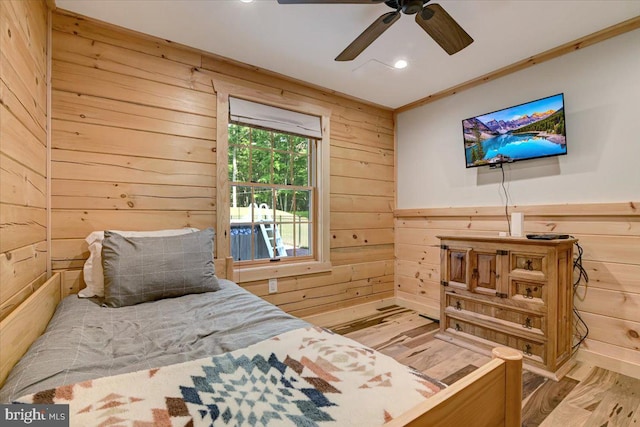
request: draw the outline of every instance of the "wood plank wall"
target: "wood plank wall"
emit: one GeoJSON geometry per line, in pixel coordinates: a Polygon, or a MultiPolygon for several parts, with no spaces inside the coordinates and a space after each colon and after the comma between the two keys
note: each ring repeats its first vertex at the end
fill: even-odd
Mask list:
{"type": "Polygon", "coordinates": [[[0,4],[0,320],[45,282],[47,273],[47,76],[48,10],[44,0],[2,0],[0,4]]]}
{"type": "MultiPolygon", "coordinates": [[[[583,264],[591,281],[585,286],[583,282],[577,288],[575,305],[590,328],[589,337],[582,347],[595,353],[640,365],[640,202],[589,205],[556,205],[511,207],[510,211],[523,212],[525,233],[565,233],[575,236],[584,249],[583,264]]],[[[409,301],[431,316],[439,317],[439,296],[440,264],[438,235],[495,235],[508,229],[503,207],[471,207],[467,208],[396,210],[396,295],[400,300],[409,301]]]]}
{"type": "Polygon", "coordinates": [[[84,239],[91,231],[105,229],[154,229],[190,226],[202,228],[216,225],[216,98],[212,85],[212,76],[227,76],[237,82],[257,83],[294,100],[314,103],[331,109],[331,260],[334,267],[332,273],[279,280],[279,293],[269,295],[267,280],[242,284],[246,288],[294,314],[305,315],[393,296],[394,123],[391,111],[366,104],[246,66],[155,38],[58,11],[53,16],[52,132],[52,256],[54,269],[80,269],[88,254],[84,239]]]}

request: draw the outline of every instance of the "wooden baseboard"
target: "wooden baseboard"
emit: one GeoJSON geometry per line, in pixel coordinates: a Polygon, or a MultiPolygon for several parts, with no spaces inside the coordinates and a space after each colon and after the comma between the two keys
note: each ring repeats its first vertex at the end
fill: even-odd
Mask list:
{"type": "Polygon", "coordinates": [[[608,355],[584,348],[580,348],[576,354],[575,359],[584,363],[597,366],[628,376],[635,378],[640,379],[640,363],[629,360],[618,359],[608,355]]]}

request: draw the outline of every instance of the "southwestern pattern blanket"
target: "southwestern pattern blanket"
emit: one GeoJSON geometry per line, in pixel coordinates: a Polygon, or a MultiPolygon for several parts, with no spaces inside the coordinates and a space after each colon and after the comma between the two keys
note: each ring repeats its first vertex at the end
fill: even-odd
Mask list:
{"type": "Polygon", "coordinates": [[[20,398],[17,402],[44,404],[70,404],[70,425],[201,426],[215,425],[228,426],[246,425],[253,426],[370,426],[381,425],[413,407],[441,389],[444,385],[384,355],[346,338],[320,328],[300,328],[277,336],[239,350],[194,361],[87,381],[43,391],[20,398]]]}

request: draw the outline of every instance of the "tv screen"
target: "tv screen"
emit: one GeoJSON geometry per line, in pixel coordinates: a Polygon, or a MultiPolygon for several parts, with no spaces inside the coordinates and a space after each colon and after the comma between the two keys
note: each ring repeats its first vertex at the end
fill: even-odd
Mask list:
{"type": "Polygon", "coordinates": [[[462,121],[466,161],[467,168],[504,163],[536,158],[563,155],[567,153],[563,93],[544,98],[489,113],[466,119],[462,121]]]}

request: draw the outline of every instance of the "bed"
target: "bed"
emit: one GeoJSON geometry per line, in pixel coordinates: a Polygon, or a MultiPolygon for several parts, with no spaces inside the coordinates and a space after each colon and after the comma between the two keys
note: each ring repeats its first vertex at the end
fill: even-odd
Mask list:
{"type": "Polygon", "coordinates": [[[341,425],[519,426],[522,386],[522,361],[519,352],[505,348],[495,349],[493,360],[461,380],[448,387],[357,343],[289,315],[224,278],[233,276],[233,262],[231,258],[214,261],[221,288],[217,291],[188,295],[118,308],[101,307],[92,301],[71,296],[61,299],[61,273],[56,273],[30,297],[0,323],[0,385],[0,402],[70,405],[71,425],[121,424],[126,425],[341,425]]]}

